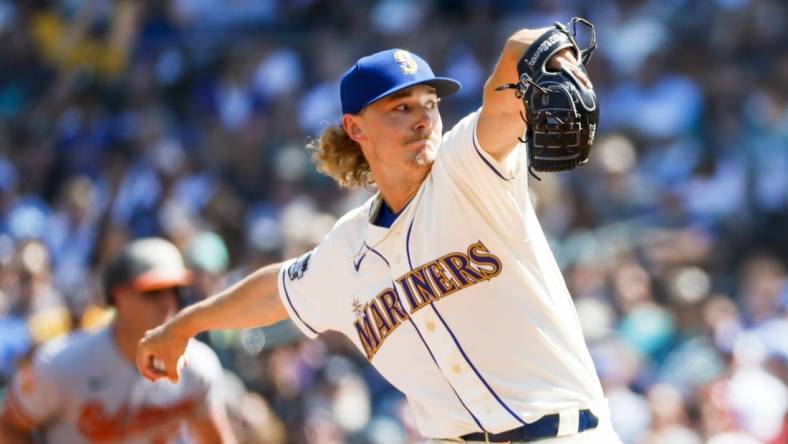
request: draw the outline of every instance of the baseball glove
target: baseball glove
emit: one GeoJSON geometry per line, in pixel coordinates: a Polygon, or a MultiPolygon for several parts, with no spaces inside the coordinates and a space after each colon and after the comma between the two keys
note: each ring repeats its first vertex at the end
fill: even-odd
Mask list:
{"type": "Polygon", "coordinates": [[[516,83],[503,85],[498,90],[514,89],[517,97],[523,100],[525,111],[524,119],[527,123],[525,138],[522,142],[527,144],[529,160],[529,172],[537,178],[533,171],[552,172],[573,169],[587,161],[599,118],[598,104],[594,90],[587,87],[569,71],[563,68],[556,70],[548,69],[548,60],[563,48],[573,48],[580,63],[580,69],[584,69],[597,45],[593,24],[576,16],[566,25],[557,22],[530,46],[517,65],[520,80],[516,83]],[[591,36],[589,46],[581,51],[576,40],[578,22],[590,28],[591,36]]]}

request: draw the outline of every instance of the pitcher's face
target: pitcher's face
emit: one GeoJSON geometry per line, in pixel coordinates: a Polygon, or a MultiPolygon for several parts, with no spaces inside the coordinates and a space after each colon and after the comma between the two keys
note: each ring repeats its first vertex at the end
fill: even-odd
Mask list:
{"type": "Polygon", "coordinates": [[[421,170],[426,175],[435,159],[441,142],[442,130],[442,122],[438,108],[439,99],[434,88],[428,85],[416,85],[393,94],[371,104],[356,116],[352,116],[356,127],[351,127],[349,133],[362,147],[364,154],[372,169],[401,172],[406,174],[421,170]]]}

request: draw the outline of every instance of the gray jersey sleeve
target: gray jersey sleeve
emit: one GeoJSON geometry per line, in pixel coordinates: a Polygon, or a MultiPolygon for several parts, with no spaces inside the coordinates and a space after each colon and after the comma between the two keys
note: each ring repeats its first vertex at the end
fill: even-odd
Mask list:
{"type": "Polygon", "coordinates": [[[7,398],[7,405],[15,414],[32,428],[45,423],[54,417],[61,411],[64,400],[62,399],[61,384],[57,377],[63,373],[58,372],[56,356],[57,344],[52,344],[41,349],[35,353],[32,362],[23,365],[15,375],[9,388],[7,398]]]}
{"type": "Polygon", "coordinates": [[[192,372],[198,381],[200,394],[204,401],[203,406],[209,410],[219,406],[225,403],[225,393],[223,389],[224,376],[223,369],[219,360],[214,351],[205,344],[197,340],[191,340],[187,350],[187,361],[189,364],[187,371],[192,372]]]}

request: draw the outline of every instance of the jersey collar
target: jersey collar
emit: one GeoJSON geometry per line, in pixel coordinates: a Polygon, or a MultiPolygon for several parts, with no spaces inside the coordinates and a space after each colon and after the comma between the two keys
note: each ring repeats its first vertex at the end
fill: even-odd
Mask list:
{"type": "Polygon", "coordinates": [[[407,221],[412,219],[416,208],[423,195],[426,183],[432,180],[432,173],[430,172],[424,180],[418,190],[416,194],[411,200],[399,213],[397,217],[388,228],[377,226],[374,222],[383,204],[383,200],[379,191],[367,202],[366,207],[367,220],[365,226],[364,239],[363,243],[359,249],[359,255],[363,255],[368,248],[375,248],[389,236],[399,234],[407,225],[407,221]]]}

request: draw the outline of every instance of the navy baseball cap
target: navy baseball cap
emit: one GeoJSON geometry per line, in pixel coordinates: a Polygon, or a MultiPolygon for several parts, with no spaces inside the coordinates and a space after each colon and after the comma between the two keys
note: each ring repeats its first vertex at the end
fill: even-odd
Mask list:
{"type": "Polygon", "coordinates": [[[427,62],[420,57],[408,51],[396,48],[379,52],[359,59],[343,76],[340,83],[340,94],[343,114],[356,114],[370,104],[391,94],[417,84],[427,84],[436,88],[438,97],[444,97],[453,94],[459,90],[461,85],[458,81],[445,77],[436,77],[427,62]]]}

